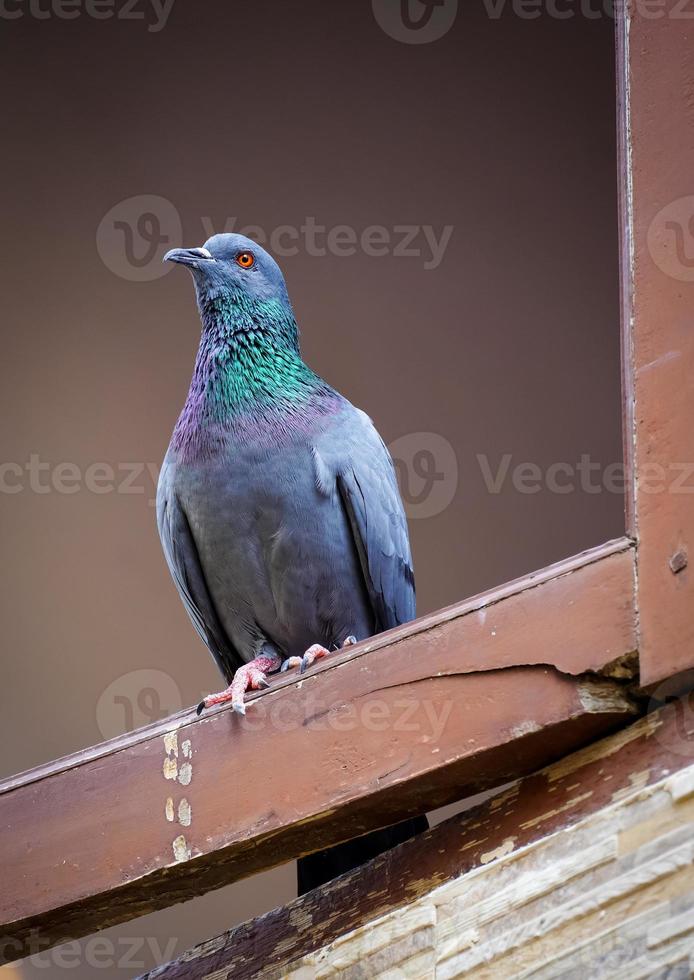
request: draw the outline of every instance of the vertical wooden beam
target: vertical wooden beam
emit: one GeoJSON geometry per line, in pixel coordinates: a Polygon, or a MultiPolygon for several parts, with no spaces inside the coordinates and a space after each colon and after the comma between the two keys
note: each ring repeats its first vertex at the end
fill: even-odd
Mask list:
{"type": "Polygon", "coordinates": [[[624,272],[626,457],[631,462],[630,510],[638,542],[638,573],[639,641],[642,683],[649,685],[694,666],[694,574],[688,564],[694,560],[694,29],[690,12],[668,3],[659,7],[631,4],[620,11],[622,177],[624,272]]]}

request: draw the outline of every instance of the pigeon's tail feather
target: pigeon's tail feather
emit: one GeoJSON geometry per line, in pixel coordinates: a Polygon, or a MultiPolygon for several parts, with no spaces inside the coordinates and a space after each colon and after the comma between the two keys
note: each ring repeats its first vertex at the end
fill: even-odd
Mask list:
{"type": "Polygon", "coordinates": [[[425,815],[407,820],[391,827],[375,831],[355,839],[298,859],[297,866],[298,894],[302,895],[342,874],[360,866],[378,855],[428,829],[429,825],[425,815]]]}

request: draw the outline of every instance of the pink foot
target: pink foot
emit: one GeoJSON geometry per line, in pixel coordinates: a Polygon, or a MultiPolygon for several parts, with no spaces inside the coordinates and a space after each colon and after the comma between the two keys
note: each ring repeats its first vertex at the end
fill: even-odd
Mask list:
{"type": "Polygon", "coordinates": [[[255,690],[270,687],[266,674],[276,670],[280,664],[279,657],[268,655],[260,655],[250,662],[237,669],[231,683],[228,688],[221,692],[209,695],[198,705],[197,714],[200,715],[205,708],[231,701],[233,709],[237,713],[245,715],[246,711],[244,700],[245,692],[250,689],[255,690]]]}
{"type": "MultiPolygon", "coordinates": [[[[301,674],[317,660],[329,655],[330,651],[320,644],[313,644],[304,654],[302,657],[292,656],[286,659],[283,663],[281,669],[282,672],[298,667],[301,674]]],[[[352,636],[348,636],[342,644],[342,648],[357,643],[356,637],[352,636]]]]}

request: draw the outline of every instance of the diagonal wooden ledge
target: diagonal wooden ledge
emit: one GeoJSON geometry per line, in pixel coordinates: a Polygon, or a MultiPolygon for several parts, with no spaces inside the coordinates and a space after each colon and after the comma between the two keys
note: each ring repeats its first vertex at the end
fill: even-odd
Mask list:
{"type": "MultiPolygon", "coordinates": [[[[675,799],[690,800],[694,788],[691,777],[694,754],[694,702],[691,695],[642,718],[618,732],[512,784],[500,794],[477,807],[454,816],[413,840],[405,843],[301,897],[186,951],[178,959],[148,972],[141,980],[241,980],[286,978],[304,965],[303,957],[396,910],[400,910],[439,887],[500,858],[505,859],[604,810],[667,779],[675,799]]],[[[369,976],[369,966],[363,964],[361,976],[369,976]]]]}
{"type": "Polygon", "coordinates": [[[339,841],[533,771],[631,720],[635,709],[626,689],[629,659],[635,650],[634,555],[630,540],[620,539],[337,654],[302,679],[284,674],[255,698],[245,720],[222,707],[198,719],[192,710],[0,783],[0,861],[5,872],[0,907],[0,954],[4,962],[26,955],[39,935],[43,948],[178,902],[339,841]]]}

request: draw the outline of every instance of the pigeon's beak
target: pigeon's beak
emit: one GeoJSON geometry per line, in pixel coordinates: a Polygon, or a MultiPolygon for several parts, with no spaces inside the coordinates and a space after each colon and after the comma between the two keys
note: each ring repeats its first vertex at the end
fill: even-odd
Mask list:
{"type": "Polygon", "coordinates": [[[166,253],[163,259],[164,262],[169,261],[195,268],[199,268],[202,264],[215,261],[210,252],[204,248],[193,248],[189,249],[173,249],[166,253]]]}

